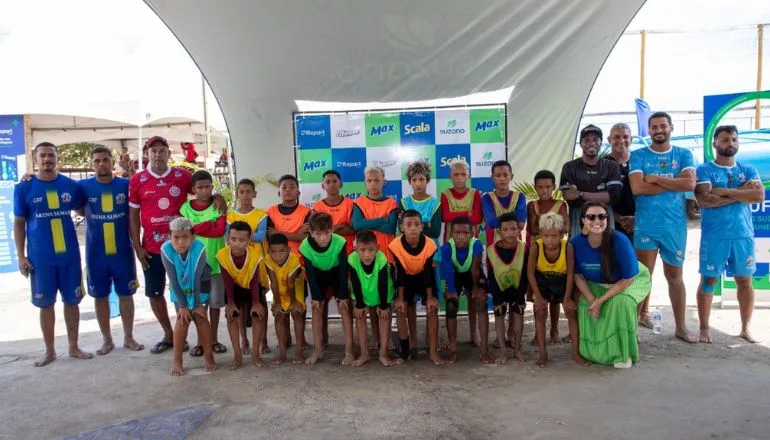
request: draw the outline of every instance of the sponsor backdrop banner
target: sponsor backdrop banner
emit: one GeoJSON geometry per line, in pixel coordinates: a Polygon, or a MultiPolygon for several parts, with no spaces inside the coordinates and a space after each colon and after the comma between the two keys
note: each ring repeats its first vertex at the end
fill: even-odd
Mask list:
{"type": "MultiPolygon", "coordinates": [[[[756,167],[765,188],[765,202],[761,204],[751,204],[755,241],[756,271],[753,277],[753,285],[755,289],[770,291],[770,148],[767,143],[755,143],[747,142],[740,145],[736,160],[756,167]]],[[[746,102],[761,99],[770,99],[770,90],[729,94],[704,96],[704,162],[713,161],[715,157],[712,145],[713,135],[720,122],[730,110],[746,102]]],[[[731,273],[728,272],[721,282],[717,284],[718,289],[716,294],[721,294],[723,289],[736,289],[737,287],[731,273]]]]}
{"type": "Polygon", "coordinates": [[[0,115],[0,273],[13,272],[18,270],[18,264],[13,237],[13,199],[14,185],[18,180],[20,169],[23,174],[26,167],[25,158],[25,140],[24,117],[20,115],[0,115]]]}
{"type": "Polygon", "coordinates": [[[506,158],[505,131],[505,106],[474,108],[395,111],[366,113],[295,115],[297,175],[301,185],[301,202],[310,206],[325,196],[321,187],[322,175],[326,170],[333,169],[339,172],[343,181],[342,193],[353,199],[365,193],[364,171],[367,166],[381,166],[385,171],[386,183],[384,194],[397,200],[412,193],[404,172],[408,164],[420,159],[427,161],[433,167],[428,192],[435,196],[452,185],[449,174],[451,160],[462,159],[469,163],[471,170],[470,186],[483,191],[494,189],[489,176],[491,163],[506,158]]]}

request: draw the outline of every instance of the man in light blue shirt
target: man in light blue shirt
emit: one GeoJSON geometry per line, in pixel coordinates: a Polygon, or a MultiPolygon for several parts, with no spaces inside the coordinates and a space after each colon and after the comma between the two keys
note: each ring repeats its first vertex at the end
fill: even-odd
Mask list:
{"type": "MultiPolygon", "coordinates": [[[[671,145],[670,141],[673,125],[670,116],[664,112],[656,112],[649,117],[648,126],[653,143],[650,147],[637,150],[631,154],[629,180],[636,203],[636,212],[634,232],[634,243],[639,261],[647,267],[652,275],[658,251],[663,261],[664,272],[669,288],[669,294],[676,323],[675,337],[689,343],[697,342],[689,335],[685,322],[686,292],[682,276],[682,268],[684,261],[687,235],[686,202],[686,193],[695,189],[695,168],[692,154],[689,150],[671,145]]],[[[640,324],[652,328],[648,311],[649,295],[639,306],[640,324]]]]}
{"type": "Polygon", "coordinates": [[[713,295],[718,279],[727,267],[734,274],[737,290],[742,326],[740,337],[751,343],[757,342],[750,333],[749,328],[754,302],[754,293],[751,277],[756,269],[754,248],[754,232],[750,203],[763,203],[765,196],[765,190],[754,166],[734,161],[739,146],[737,128],[729,124],[715,128],[713,146],[716,152],[716,159],[698,167],[695,195],[702,210],[700,260],[701,283],[698,289],[697,300],[700,325],[700,343],[711,343],[709,319],[713,295]]]}

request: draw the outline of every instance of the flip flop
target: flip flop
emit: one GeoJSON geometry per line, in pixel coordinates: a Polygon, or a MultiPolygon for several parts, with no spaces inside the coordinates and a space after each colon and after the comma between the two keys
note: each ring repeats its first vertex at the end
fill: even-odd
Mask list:
{"type": "Polygon", "coordinates": [[[198,345],[196,345],[191,349],[189,353],[191,357],[201,357],[203,354],[203,350],[202,346],[198,345]]]}
{"type": "Polygon", "coordinates": [[[172,342],[161,341],[156,343],[150,351],[151,354],[159,354],[164,352],[174,347],[172,342]]]}
{"type": "Polygon", "coordinates": [[[227,347],[222,344],[218,342],[214,344],[212,348],[213,352],[219,354],[227,352],[227,347]]]}

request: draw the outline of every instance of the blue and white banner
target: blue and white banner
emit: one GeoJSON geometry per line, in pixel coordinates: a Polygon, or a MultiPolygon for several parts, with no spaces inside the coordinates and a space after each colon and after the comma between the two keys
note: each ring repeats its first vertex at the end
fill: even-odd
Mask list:
{"type": "Polygon", "coordinates": [[[0,115],[0,273],[6,273],[18,270],[18,264],[13,237],[13,197],[14,187],[20,175],[26,172],[24,116],[20,115],[0,115]]]}

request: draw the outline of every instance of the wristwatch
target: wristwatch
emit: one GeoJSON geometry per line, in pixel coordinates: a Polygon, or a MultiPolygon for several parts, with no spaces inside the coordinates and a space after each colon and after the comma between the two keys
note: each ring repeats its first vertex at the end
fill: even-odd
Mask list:
{"type": "Polygon", "coordinates": [[[582,191],[578,193],[579,197],[579,199],[584,200],[584,194],[582,191]]]}

